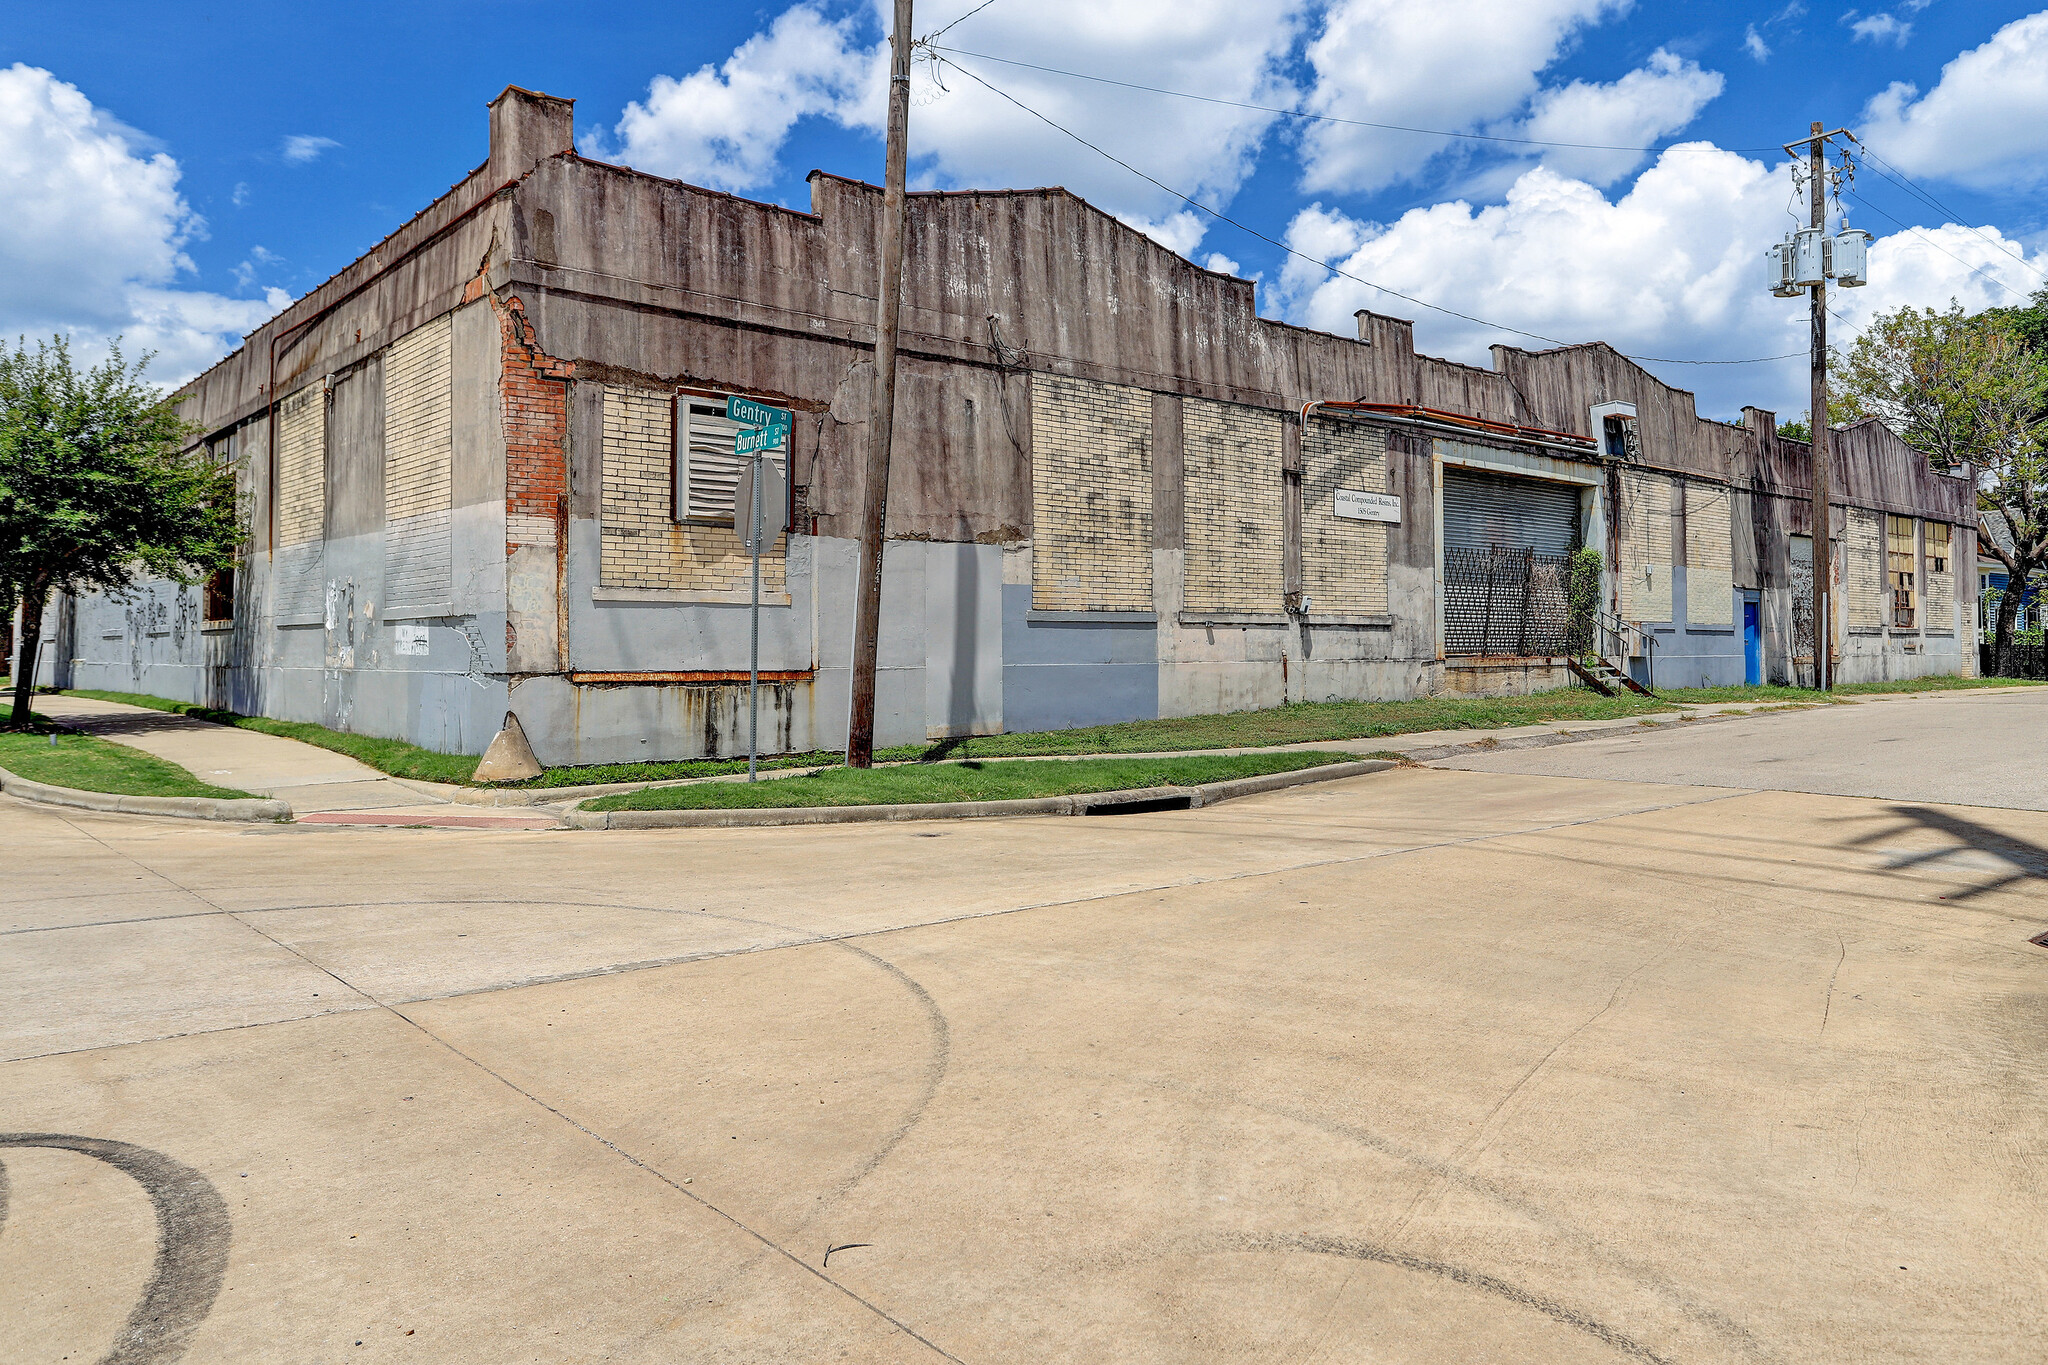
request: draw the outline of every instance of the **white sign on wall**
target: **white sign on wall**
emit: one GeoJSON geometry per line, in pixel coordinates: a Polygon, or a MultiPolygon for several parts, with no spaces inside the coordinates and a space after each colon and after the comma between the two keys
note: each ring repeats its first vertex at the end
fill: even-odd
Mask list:
{"type": "Polygon", "coordinates": [[[1335,493],[1334,515],[1340,518],[1365,521],[1374,521],[1399,524],[1402,519],[1401,500],[1399,496],[1339,488],[1335,493]]]}
{"type": "Polygon", "coordinates": [[[394,652],[399,655],[413,655],[424,656],[429,653],[428,640],[428,628],[423,625],[398,624],[394,628],[395,635],[394,652]]]}

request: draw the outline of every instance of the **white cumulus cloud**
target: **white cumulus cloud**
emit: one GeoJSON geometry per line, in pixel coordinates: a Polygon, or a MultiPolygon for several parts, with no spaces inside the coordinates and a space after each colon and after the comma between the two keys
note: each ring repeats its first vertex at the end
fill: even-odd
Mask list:
{"type": "MultiPolygon", "coordinates": [[[[967,53],[1120,78],[1142,69],[1147,83],[1246,102],[1286,106],[1296,95],[1276,73],[1296,35],[1302,0],[1039,0],[992,7],[944,34],[940,64],[920,60],[913,76],[911,151],[915,187],[1066,187],[1185,255],[1199,247],[1208,222],[1178,199],[1113,164],[1001,97],[990,85],[1179,190],[1219,208],[1248,176],[1273,114],[1175,99],[1027,69],[967,53]]],[[[830,20],[810,2],[788,8],[724,60],[680,79],[658,75],[644,100],[629,105],[611,134],[586,139],[584,150],[647,170],[727,190],[759,190],[782,173],[781,150],[799,119],[817,117],[880,134],[886,125],[888,3],[879,0],[871,13],[830,20]]],[[[944,26],[945,14],[919,26],[922,33],[944,26]]]]}
{"type": "Polygon", "coordinates": [[[681,79],[659,74],[651,82],[646,101],[629,103],[613,132],[614,146],[601,134],[586,139],[586,151],[597,157],[615,157],[639,169],[729,191],[755,191],[775,177],[782,146],[798,119],[816,114],[844,118],[855,102],[873,56],[856,45],[853,19],[827,20],[817,8],[802,3],[781,13],[767,30],[748,39],[719,66],[708,64],[681,79]]]}
{"type": "Polygon", "coordinates": [[[1751,58],[1760,63],[1768,61],[1772,51],[1755,24],[1751,23],[1747,26],[1742,45],[1743,49],[1751,58]]]}
{"type": "MultiPolygon", "coordinates": [[[[1592,144],[1608,147],[1643,147],[1687,126],[1724,89],[1725,77],[1659,48],[1644,66],[1609,84],[1580,81],[1539,93],[1518,135],[1546,142],[1592,144]]],[[[1562,147],[1544,152],[1544,164],[1560,173],[1604,186],[1612,184],[1648,159],[1645,152],[1562,147]]]]}
{"type": "MultiPolygon", "coordinates": [[[[1338,118],[1464,133],[1518,115],[1539,90],[1541,73],[1563,54],[1581,29],[1627,10],[1629,0],[1523,0],[1508,6],[1492,0],[1335,0],[1306,54],[1316,78],[1304,104],[1307,111],[1338,118]]],[[[1304,187],[1311,191],[1365,192],[1414,176],[1432,156],[1452,145],[1450,138],[1320,123],[1303,138],[1304,187]]]]}
{"type": "MultiPolygon", "coordinates": [[[[1524,173],[1500,204],[1439,203],[1384,225],[1358,222],[1315,205],[1296,217],[1289,243],[1348,274],[1500,326],[1478,324],[1421,308],[1339,274],[1290,265],[1294,283],[1290,312],[1307,325],[1347,335],[1358,307],[1415,318],[1418,348],[1484,366],[1492,342],[1542,350],[1547,343],[1503,329],[1519,328],[1564,342],[1605,340],[1627,353],[1676,359],[1731,360],[1805,352],[1807,312],[1797,302],[1773,298],[1763,284],[1762,252],[1788,226],[1786,173],[1708,144],[1690,143],[1667,149],[1625,194],[1610,200],[1593,186],[1541,167],[1524,173]]],[[[2011,300],[1972,265],[2021,287],[2026,268],[1958,226],[1933,234],[1967,264],[1960,264],[1911,234],[1883,238],[1873,247],[1871,287],[1835,292],[1835,306],[1853,325],[1899,304],[1942,305],[1953,295],[1970,307],[2011,300]]],[[[1763,365],[1715,366],[1651,365],[1665,380],[1697,392],[1703,414],[1730,416],[1746,402],[1794,415],[1803,407],[1804,360],[1763,365]]]]}
{"type": "Polygon", "coordinates": [[[160,352],[150,374],[161,382],[179,382],[237,345],[242,335],[276,312],[289,299],[277,290],[260,302],[177,288],[177,282],[194,271],[184,246],[204,234],[205,223],[179,195],[177,162],[48,71],[18,63],[0,71],[0,248],[0,336],[69,334],[86,355],[120,334],[130,355],[149,348],[160,352]]]}
{"type": "Polygon", "coordinates": [[[2029,187],[2048,181],[2048,10],[2008,23],[1983,45],[1962,53],[1945,65],[1938,84],[1923,96],[1912,83],[1898,82],[1871,100],[1864,113],[1861,135],[1881,156],[1911,175],[1945,179],[1983,189],[2029,187]]]}
{"type": "MultiPolygon", "coordinates": [[[[1248,103],[1287,108],[1297,96],[1278,73],[1300,24],[1300,0],[1126,0],[1110,6],[1095,0],[1038,0],[994,5],[948,33],[939,42],[964,53],[940,54],[952,67],[919,67],[911,120],[911,149],[929,183],[960,186],[1064,186],[1186,255],[1197,247],[1208,223],[1175,198],[1102,157],[978,83],[967,70],[1095,145],[1213,208],[1225,204],[1251,173],[1259,149],[1276,116],[1254,110],[1183,100],[1007,65],[969,52],[1248,103]]],[[[876,82],[864,112],[869,127],[881,129],[882,83],[876,82]]]]}

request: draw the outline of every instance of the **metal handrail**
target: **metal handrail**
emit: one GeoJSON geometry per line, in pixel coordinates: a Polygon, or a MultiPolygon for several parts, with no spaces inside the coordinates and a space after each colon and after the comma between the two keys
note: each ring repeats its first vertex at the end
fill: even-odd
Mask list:
{"type": "Polygon", "coordinates": [[[1633,657],[1645,657],[1648,677],[1645,686],[1655,692],[1655,675],[1654,652],[1657,645],[1656,637],[1639,623],[1627,621],[1605,610],[1596,610],[1596,649],[1602,658],[1624,660],[1633,657]]]}

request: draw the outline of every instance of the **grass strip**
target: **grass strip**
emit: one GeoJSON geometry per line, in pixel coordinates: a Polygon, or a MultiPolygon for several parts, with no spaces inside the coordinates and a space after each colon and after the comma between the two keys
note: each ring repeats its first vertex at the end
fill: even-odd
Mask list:
{"type": "Polygon", "coordinates": [[[1621,718],[1669,709],[1663,700],[1633,696],[1602,697],[1584,689],[1570,688],[1527,696],[1495,698],[1437,697],[1395,701],[1354,701],[1299,703],[1264,710],[1140,721],[1059,731],[985,736],[877,751],[878,760],[938,760],[950,758],[1159,752],[1324,742],[1440,730],[1494,729],[1553,721],[1621,718]]]}
{"type": "Polygon", "coordinates": [[[28,730],[0,730],[0,767],[23,779],[76,790],[123,795],[228,799],[256,799],[248,792],[208,785],[182,767],[134,748],[64,730],[36,714],[28,730]]]}
{"type": "Polygon", "coordinates": [[[881,767],[865,770],[842,768],[761,783],[721,782],[649,789],[603,797],[582,804],[587,811],[840,806],[1005,800],[1114,791],[1160,786],[1185,786],[1354,761],[1354,756],[1342,753],[1299,751],[1287,753],[1224,756],[1214,755],[1140,759],[1118,758],[986,763],[973,761],[881,767]]]}
{"type": "Polygon", "coordinates": [[[67,689],[62,695],[78,696],[151,709],[291,739],[347,755],[393,776],[434,782],[468,784],[479,760],[477,756],[439,753],[404,741],[335,731],[316,724],[247,716],[227,710],[141,694],[89,689],[67,689]]]}

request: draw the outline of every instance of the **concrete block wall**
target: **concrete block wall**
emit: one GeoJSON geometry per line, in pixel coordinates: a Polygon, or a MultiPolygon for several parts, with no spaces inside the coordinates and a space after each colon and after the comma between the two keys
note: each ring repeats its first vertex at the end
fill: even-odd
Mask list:
{"type": "Polygon", "coordinates": [[[1284,611],[1282,472],[1282,415],[1274,411],[1201,399],[1186,399],[1183,405],[1184,520],[1185,568],[1182,610],[1201,613],[1280,613],[1284,611]]]}
{"type": "Polygon", "coordinates": [[[1031,384],[1032,608],[1040,610],[1150,611],[1153,607],[1151,550],[1153,542],[1152,398],[1146,390],[1051,375],[1037,375],[1031,384]]]}

